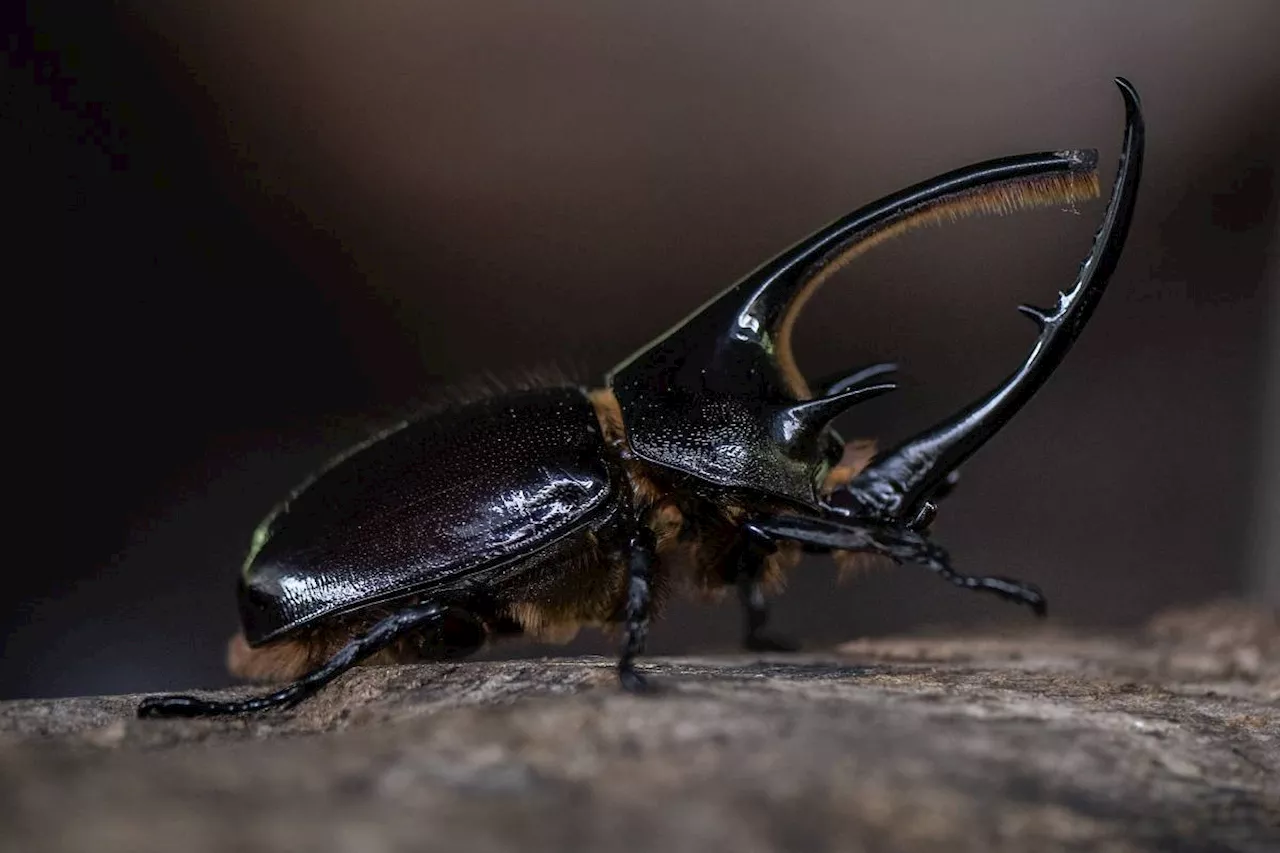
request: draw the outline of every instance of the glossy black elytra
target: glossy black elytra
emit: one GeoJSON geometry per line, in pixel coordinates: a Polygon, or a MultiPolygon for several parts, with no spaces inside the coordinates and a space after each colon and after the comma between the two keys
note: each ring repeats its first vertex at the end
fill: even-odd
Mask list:
{"type": "Polygon", "coordinates": [[[1012,417],[1053,372],[1089,319],[1119,259],[1133,212],[1143,157],[1143,126],[1137,93],[1119,78],[1127,120],[1116,180],[1100,228],[1074,285],[1052,310],[1021,306],[1040,331],[1027,360],[995,390],[957,415],[885,452],[839,438],[829,424],[849,406],[894,387],[877,380],[893,367],[879,364],[818,385],[816,396],[796,367],[789,342],[796,314],[819,283],[860,252],[915,225],[971,214],[1074,202],[1097,194],[1094,151],[1049,152],[987,161],[926,181],[850,213],[763,265],[613,370],[600,390],[553,383],[500,391],[417,418],[354,449],[295,491],[257,530],[238,586],[243,632],[231,643],[231,669],[242,677],[295,680],[279,692],[242,701],[217,702],[186,696],[153,697],[140,704],[139,716],[187,716],[246,712],[298,702],[361,660],[438,658],[473,651],[495,634],[563,635],[583,625],[620,625],[624,637],[618,671],[625,688],[644,687],[633,663],[644,647],[652,606],[677,585],[707,590],[736,585],[746,608],[746,644],[755,650],[778,647],[762,631],[766,617],[764,593],[801,549],[842,556],[863,551],[923,566],[961,587],[987,591],[1045,612],[1039,590],[1016,580],[960,575],[926,532],[939,500],[952,488],[955,469],[1012,417]]]}

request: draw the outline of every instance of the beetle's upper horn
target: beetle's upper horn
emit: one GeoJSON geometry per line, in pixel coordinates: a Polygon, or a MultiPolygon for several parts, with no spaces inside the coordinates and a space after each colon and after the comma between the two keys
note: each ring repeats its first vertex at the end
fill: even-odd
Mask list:
{"type": "Polygon", "coordinates": [[[752,273],[735,287],[734,297],[743,296],[738,324],[765,330],[774,338],[779,365],[790,390],[806,395],[807,385],[795,365],[790,342],[792,327],[804,304],[821,283],[862,252],[913,227],[984,213],[1006,214],[1021,209],[1086,200],[1097,196],[1096,151],[1090,149],[1011,157],[960,170],[900,192],[841,219],[804,240],[752,273]]]}
{"type": "Polygon", "coordinates": [[[911,227],[983,213],[1005,213],[1033,207],[1069,204],[1097,196],[1096,151],[1086,149],[1038,153],[997,159],[963,168],[903,190],[846,215],[791,247],[712,299],[669,332],[616,367],[607,379],[620,404],[632,448],[644,458],[725,485],[746,487],[816,503],[813,441],[819,417],[829,419],[871,391],[846,396],[847,384],[811,406],[795,406],[811,397],[809,386],[795,364],[790,345],[791,328],[800,308],[823,280],[862,251],[911,227]]]}
{"type": "Polygon", "coordinates": [[[861,252],[912,227],[984,213],[1006,213],[1039,206],[1070,204],[1097,196],[1096,150],[1080,149],[1007,157],[964,168],[902,190],[845,216],[789,248],[704,305],[668,333],[615,368],[611,376],[618,377],[656,361],[672,384],[699,391],[718,385],[747,394],[766,390],[787,399],[807,399],[808,387],[795,366],[790,347],[790,328],[804,303],[822,281],[861,252]],[[767,363],[772,368],[754,378],[770,380],[767,389],[743,375],[767,363]]]}

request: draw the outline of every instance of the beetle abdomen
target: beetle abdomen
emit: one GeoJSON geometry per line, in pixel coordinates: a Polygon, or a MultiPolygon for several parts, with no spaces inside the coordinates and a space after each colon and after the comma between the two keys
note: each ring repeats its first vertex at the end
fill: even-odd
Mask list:
{"type": "Polygon", "coordinates": [[[395,598],[446,589],[480,573],[531,556],[578,529],[602,519],[614,510],[616,468],[606,457],[595,412],[582,388],[560,387],[505,393],[409,422],[346,455],[301,488],[260,526],[240,584],[240,611],[247,641],[257,646],[324,617],[395,598]]]}

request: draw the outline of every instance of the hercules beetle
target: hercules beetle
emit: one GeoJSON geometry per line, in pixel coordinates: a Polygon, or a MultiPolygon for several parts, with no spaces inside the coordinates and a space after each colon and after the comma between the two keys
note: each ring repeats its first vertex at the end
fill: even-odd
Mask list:
{"type": "Polygon", "coordinates": [[[187,716],[247,712],[298,702],[364,659],[409,660],[467,654],[495,635],[521,632],[545,637],[584,625],[622,626],[619,680],[630,691],[646,686],[633,661],[643,650],[653,605],[678,584],[708,591],[736,586],[746,610],[746,645],[754,650],[778,647],[765,633],[765,595],[801,550],[835,554],[871,553],[923,566],[961,587],[986,591],[1044,612],[1045,600],[1036,587],[1015,580],[961,575],[926,532],[939,500],[952,487],[955,469],[1015,414],[1057,367],[1093,312],[1121,253],[1133,211],[1143,157],[1143,125],[1137,93],[1127,81],[1117,78],[1127,114],[1116,181],[1099,230],[1074,285],[1052,310],[1020,306],[1040,332],[1024,364],[993,391],[955,416],[885,452],[874,453],[868,442],[844,442],[829,424],[850,406],[895,387],[879,379],[894,366],[876,365],[811,389],[795,365],[790,338],[797,312],[822,281],[869,246],[916,226],[966,215],[1074,202],[1097,195],[1096,151],[1075,150],[1006,157],[963,168],[903,190],[842,217],[763,265],[611,371],[603,388],[592,390],[568,384],[507,390],[413,419],[351,450],[295,491],[256,529],[238,588],[243,630],[230,644],[231,669],[244,677],[298,679],[278,692],[241,701],[210,701],[188,696],[153,696],[139,705],[139,716],[187,716]]]}

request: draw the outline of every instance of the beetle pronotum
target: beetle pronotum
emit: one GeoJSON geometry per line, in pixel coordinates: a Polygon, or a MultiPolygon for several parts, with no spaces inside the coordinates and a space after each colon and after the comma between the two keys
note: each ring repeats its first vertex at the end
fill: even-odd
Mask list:
{"type": "Polygon", "coordinates": [[[1098,195],[1095,151],[1057,151],[990,160],[925,181],[846,215],[761,266],[611,371],[602,387],[593,390],[562,382],[499,391],[410,420],[346,453],[289,496],[256,530],[238,587],[243,632],[231,641],[231,669],[245,677],[297,680],[275,693],[240,701],[213,701],[187,696],[150,697],[139,706],[140,716],[184,716],[246,712],[298,702],[362,660],[439,658],[474,651],[492,635],[523,632],[546,636],[588,625],[620,626],[623,637],[617,676],[627,690],[646,686],[633,661],[643,650],[653,607],[676,584],[702,589],[738,588],[745,610],[747,648],[778,648],[765,632],[765,593],[801,549],[843,555],[866,552],[925,567],[960,587],[989,592],[1044,613],[1042,592],[1018,580],[961,575],[926,531],[959,466],[1015,414],[1053,372],[1089,319],[1121,255],[1134,207],[1143,157],[1143,124],[1136,90],[1118,77],[1127,121],[1115,184],[1099,230],[1074,284],[1051,310],[1020,306],[1040,332],[1025,362],[993,391],[958,414],[884,452],[871,453],[866,442],[844,442],[830,426],[833,419],[856,403],[894,388],[882,378],[893,366],[875,365],[811,388],[795,365],[790,343],[794,318],[818,284],[866,248],[919,225],[968,215],[1072,203],[1098,195]]]}

